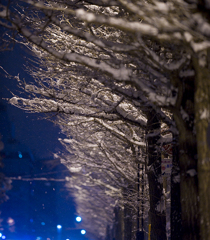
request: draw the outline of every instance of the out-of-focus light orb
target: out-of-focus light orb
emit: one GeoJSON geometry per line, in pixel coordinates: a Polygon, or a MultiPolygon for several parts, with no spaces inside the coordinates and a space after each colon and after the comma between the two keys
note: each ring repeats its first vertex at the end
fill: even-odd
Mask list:
{"type": "Polygon", "coordinates": [[[22,154],[19,150],[18,155],[18,157],[21,158],[24,156],[22,154]]]}
{"type": "Polygon", "coordinates": [[[0,237],[2,237],[2,233],[0,233],[0,237]]]}
{"type": "Polygon", "coordinates": [[[45,224],[45,222],[40,222],[42,223],[40,224],[44,226],[45,224]]]}
{"type": "Polygon", "coordinates": [[[14,218],[13,220],[10,216],[7,220],[7,222],[9,225],[10,226],[14,225],[15,223],[14,218]]]}
{"type": "Polygon", "coordinates": [[[86,234],[86,230],[82,229],[81,232],[82,235],[86,234]]]}
{"type": "Polygon", "coordinates": [[[69,240],[71,239],[67,239],[65,240],[69,240]]]}
{"type": "Polygon", "coordinates": [[[58,224],[57,227],[57,229],[61,229],[62,227],[62,226],[58,224]]]}
{"type": "Polygon", "coordinates": [[[79,216],[77,216],[76,219],[77,222],[81,222],[82,220],[83,219],[79,216]]]}
{"type": "Polygon", "coordinates": [[[6,235],[5,237],[3,234],[2,239],[6,239],[6,235]]]}

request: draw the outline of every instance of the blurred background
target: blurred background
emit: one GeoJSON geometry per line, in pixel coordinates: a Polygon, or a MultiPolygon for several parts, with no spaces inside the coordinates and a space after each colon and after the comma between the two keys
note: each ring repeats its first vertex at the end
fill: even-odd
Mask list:
{"type": "Polygon", "coordinates": [[[10,105],[6,99],[11,97],[12,93],[16,93],[20,90],[17,87],[17,82],[13,79],[8,78],[7,73],[12,76],[19,76],[21,80],[31,78],[24,70],[24,59],[28,54],[19,46],[15,46],[13,51],[0,52],[0,66],[4,67],[0,69],[0,152],[1,166],[0,170],[1,192],[0,217],[0,239],[21,240],[78,240],[87,239],[85,235],[85,229],[80,229],[80,220],[77,216],[75,205],[69,191],[66,187],[66,181],[70,177],[68,169],[60,163],[60,160],[54,158],[53,154],[62,151],[62,147],[58,140],[61,135],[58,128],[52,123],[48,121],[41,114],[33,114],[25,112],[10,105]]]}

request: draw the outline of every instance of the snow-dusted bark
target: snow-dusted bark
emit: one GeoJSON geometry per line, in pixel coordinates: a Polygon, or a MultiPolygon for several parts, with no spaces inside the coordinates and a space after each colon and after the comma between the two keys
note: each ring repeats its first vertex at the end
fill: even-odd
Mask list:
{"type": "Polygon", "coordinates": [[[210,136],[210,78],[209,63],[210,65],[209,58],[209,50],[206,54],[204,51],[204,65],[196,59],[195,60],[196,78],[195,82],[196,86],[195,99],[195,124],[197,136],[198,161],[198,171],[192,168],[191,173],[193,176],[198,174],[199,186],[199,203],[201,219],[200,218],[201,232],[201,238],[205,239],[207,235],[210,236],[210,215],[207,213],[210,208],[210,202],[209,204],[210,195],[208,189],[210,178],[210,144],[209,140],[210,136]]]}

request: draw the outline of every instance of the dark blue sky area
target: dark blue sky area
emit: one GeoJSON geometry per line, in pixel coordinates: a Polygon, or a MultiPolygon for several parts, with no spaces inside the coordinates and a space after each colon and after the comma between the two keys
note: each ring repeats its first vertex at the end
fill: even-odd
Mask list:
{"type": "MultiPolygon", "coordinates": [[[[7,170],[11,175],[12,169],[12,164],[17,162],[17,167],[13,167],[16,175],[19,167],[24,173],[20,174],[23,178],[27,176],[32,178],[31,183],[22,181],[13,181],[12,186],[14,187],[9,192],[11,199],[4,203],[0,207],[5,210],[0,216],[5,218],[10,213],[10,217],[16,221],[17,228],[25,237],[26,233],[18,223],[23,223],[39,227],[45,229],[42,231],[48,231],[51,235],[55,234],[57,223],[63,226],[62,234],[72,240],[79,239],[86,240],[85,236],[81,235],[79,229],[75,230],[75,220],[76,212],[75,205],[64,182],[57,182],[33,181],[33,176],[37,178],[42,177],[63,178],[66,176],[70,176],[67,168],[60,164],[56,166],[48,166],[46,159],[52,159],[55,152],[62,151],[62,147],[58,140],[61,136],[59,128],[55,126],[52,122],[42,119],[44,116],[34,113],[28,113],[9,104],[4,98],[8,98],[12,97],[11,92],[18,93],[17,81],[5,77],[4,71],[0,68],[0,102],[6,106],[6,111],[1,109],[0,124],[0,132],[3,136],[2,140],[5,144],[4,150],[9,149],[12,153],[12,147],[18,147],[13,143],[9,143],[9,137],[13,125],[14,126],[15,138],[25,150],[28,147],[34,156],[35,162],[33,163],[35,167],[32,170],[30,163],[26,158],[30,170],[26,171],[27,164],[21,164],[17,161],[23,161],[24,152],[19,148],[21,155],[20,159],[12,159],[15,157],[8,157],[5,162],[10,160],[11,164],[7,165],[7,170]],[[14,205],[17,197],[21,200],[19,204],[14,205]],[[29,207],[24,212],[20,205],[29,207]],[[22,194],[18,189],[23,189],[22,194]],[[42,226],[42,221],[46,224],[42,226]],[[20,167],[26,166],[24,169],[20,167]],[[68,228],[73,229],[68,231],[68,228]],[[13,212],[13,205],[15,209],[13,212]]],[[[10,75],[15,76],[19,74],[20,79],[24,79],[28,82],[33,80],[24,71],[24,58],[29,54],[23,50],[20,46],[15,46],[14,51],[0,52],[0,64],[10,75]]],[[[34,229],[29,229],[33,234],[37,234],[34,229]]],[[[0,107],[4,106],[0,103],[0,107]]],[[[36,230],[38,235],[39,230],[36,230]]]]}
{"type": "MultiPolygon", "coordinates": [[[[8,115],[9,119],[15,127],[15,138],[23,144],[30,148],[33,153],[36,157],[40,159],[52,157],[52,153],[54,153],[62,149],[62,147],[58,140],[59,134],[59,128],[52,123],[46,120],[42,120],[44,116],[34,113],[27,113],[22,110],[10,105],[4,100],[3,102],[7,105],[8,115]]],[[[30,76],[24,71],[24,64],[25,62],[24,57],[28,56],[28,53],[20,46],[16,45],[13,51],[0,52],[0,66],[3,66],[6,71],[11,75],[16,76],[19,74],[20,79],[32,80],[30,76]]],[[[0,71],[0,98],[9,98],[13,96],[9,91],[16,93],[18,90],[16,81],[5,77],[5,74],[1,68],[0,71]]]]}

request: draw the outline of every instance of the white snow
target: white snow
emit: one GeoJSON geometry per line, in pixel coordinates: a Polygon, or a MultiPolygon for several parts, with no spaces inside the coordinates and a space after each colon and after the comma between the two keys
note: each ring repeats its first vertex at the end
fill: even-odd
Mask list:
{"type": "Polygon", "coordinates": [[[112,75],[115,79],[127,81],[125,80],[129,80],[131,75],[132,75],[132,71],[122,66],[122,67],[117,69],[112,67],[104,62],[102,62],[98,64],[96,60],[97,59],[94,59],[84,56],[74,53],[66,53],[63,57],[64,60],[73,61],[73,62],[82,63],[90,67],[93,67],[97,69],[105,72],[112,75]]]}
{"type": "Polygon", "coordinates": [[[0,12],[0,17],[4,18],[7,17],[7,12],[6,8],[1,11],[0,12]]]}
{"type": "Polygon", "coordinates": [[[189,116],[185,110],[181,107],[180,110],[181,115],[183,120],[189,120],[189,116]]]}
{"type": "Polygon", "coordinates": [[[173,176],[173,182],[176,183],[180,183],[180,174],[179,174],[175,176],[173,176]]]}
{"type": "Polygon", "coordinates": [[[200,115],[200,119],[203,119],[201,120],[205,119],[209,119],[210,115],[209,110],[205,108],[201,113],[200,115]]]}
{"type": "Polygon", "coordinates": [[[76,16],[80,19],[87,22],[95,22],[103,24],[107,24],[114,27],[118,27],[120,29],[126,29],[127,31],[134,32],[140,32],[140,33],[148,35],[153,36],[158,34],[158,29],[151,25],[142,23],[137,21],[131,22],[125,21],[124,19],[111,17],[105,17],[101,15],[94,15],[93,13],[89,13],[83,10],[83,9],[80,9],[76,10],[76,16]]]}
{"type": "Polygon", "coordinates": [[[156,8],[154,8],[160,11],[166,13],[168,13],[169,9],[169,7],[168,3],[160,2],[155,1],[157,2],[155,2],[156,8]]]}
{"type": "Polygon", "coordinates": [[[210,42],[209,41],[205,41],[196,43],[192,41],[191,44],[191,46],[195,52],[203,51],[204,50],[210,47],[210,42]]]}
{"type": "Polygon", "coordinates": [[[184,32],[184,36],[187,42],[190,42],[193,38],[193,36],[188,32],[184,32]]]}
{"type": "Polygon", "coordinates": [[[19,98],[15,97],[12,97],[9,102],[13,105],[17,105],[18,103],[19,98]]]}
{"type": "Polygon", "coordinates": [[[197,173],[195,169],[189,169],[186,173],[190,175],[191,177],[195,177],[193,176],[197,175],[197,173]]]}
{"type": "Polygon", "coordinates": [[[164,196],[161,196],[161,200],[157,203],[156,208],[155,207],[156,211],[157,211],[161,213],[162,213],[166,210],[165,207],[165,201],[164,196]]]}
{"type": "Polygon", "coordinates": [[[73,167],[69,167],[70,172],[75,172],[73,173],[79,172],[83,169],[82,168],[81,166],[75,167],[77,166],[71,166],[73,167]]]}
{"type": "Polygon", "coordinates": [[[84,20],[85,18],[86,21],[91,22],[95,21],[96,19],[95,15],[92,13],[88,13],[82,9],[78,9],[76,12],[76,16],[79,18],[83,19],[84,20]]]}

